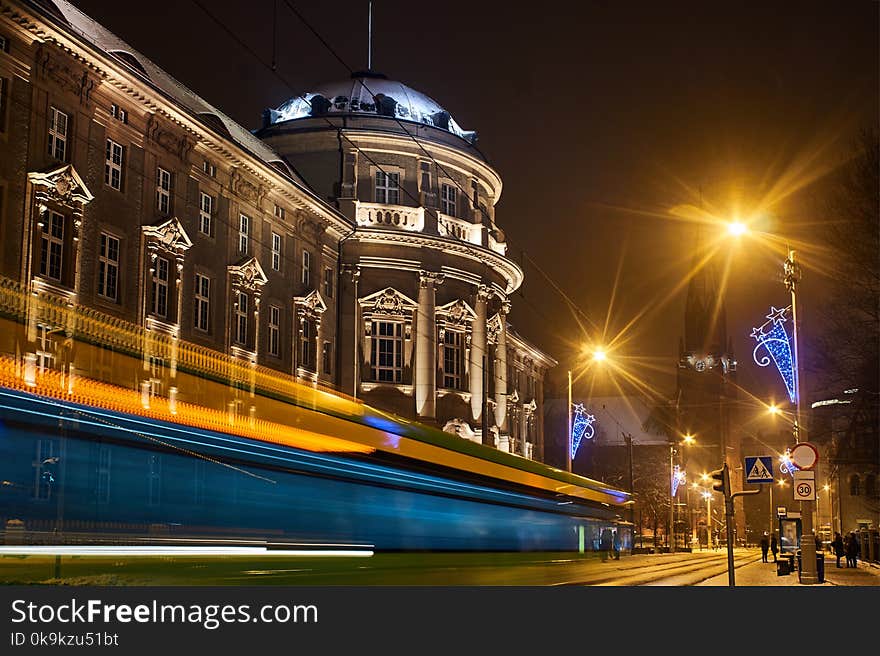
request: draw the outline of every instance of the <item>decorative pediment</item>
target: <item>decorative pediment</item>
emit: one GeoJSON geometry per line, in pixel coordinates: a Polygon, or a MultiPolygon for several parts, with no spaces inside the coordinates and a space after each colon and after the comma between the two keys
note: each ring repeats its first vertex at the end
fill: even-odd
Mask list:
{"type": "Polygon", "coordinates": [[[305,296],[299,297],[294,297],[294,304],[299,308],[303,309],[312,314],[319,315],[323,314],[326,310],[327,306],[320,294],[317,290],[314,290],[305,296]]]}
{"type": "Polygon", "coordinates": [[[36,187],[41,187],[50,199],[68,206],[74,203],[87,204],[92,200],[93,196],[72,164],[65,164],[52,169],[46,172],[32,172],[28,174],[29,181],[36,187]]]}
{"type": "Polygon", "coordinates": [[[438,316],[442,316],[448,324],[462,325],[471,322],[476,319],[476,312],[464,301],[460,299],[436,308],[435,312],[438,316]]]}
{"type": "Polygon", "coordinates": [[[145,226],[142,228],[144,235],[147,240],[164,249],[179,255],[183,255],[193,244],[177,217],[173,217],[156,225],[150,226],[145,226]]]}
{"type": "Polygon", "coordinates": [[[416,309],[418,304],[410,298],[391,287],[388,287],[380,291],[360,299],[359,303],[364,311],[382,315],[396,316],[400,316],[410,313],[416,309]]]}
{"type": "Polygon", "coordinates": [[[233,280],[234,286],[249,291],[255,291],[262,287],[268,280],[267,276],[256,258],[252,257],[236,265],[230,265],[227,268],[233,280]]]}

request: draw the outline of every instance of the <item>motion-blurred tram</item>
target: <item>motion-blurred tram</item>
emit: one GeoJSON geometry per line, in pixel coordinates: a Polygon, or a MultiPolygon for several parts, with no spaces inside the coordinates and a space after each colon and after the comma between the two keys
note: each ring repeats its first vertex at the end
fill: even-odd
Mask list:
{"type": "Polygon", "coordinates": [[[0,311],[0,524],[5,542],[119,544],[264,541],[270,545],[360,545],[374,550],[569,551],[596,549],[603,529],[616,529],[625,550],[630,544],[630,526],[620,518],[630,495],[610,486],[389,415],[331,391],[299,383],[291,377],[184,342],[148,333],[76,308],[38,308],[14,301],[17,291],[6,288],[0,311]],[[64,352],[44,368],[27,355],[28,332],[34,313],[51,317],[64,337],[64,352]],[[155,384],[142,382],[147,367],[155,384]]]}

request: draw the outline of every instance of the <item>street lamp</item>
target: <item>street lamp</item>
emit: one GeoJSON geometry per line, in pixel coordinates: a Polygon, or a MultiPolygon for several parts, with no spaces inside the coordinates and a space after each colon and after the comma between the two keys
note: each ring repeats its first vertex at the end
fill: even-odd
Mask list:
{"type": "MultiPolygon", "coordinates": [[[[572,470],[573,423],[572,413],[574,406],[573,402],[572,383],[572,373],[569,369],[567,373],[568,387],[568,407],[567,416],[568,420],[567,429],[566,470],[571,473],[572,470]]],[[[594,363],[601,364],[607,360],[607,351],[602,347],[598,347],[593,349],[591,358],[594,363]]]]}
{"type": "Polygon", "coordinates": [[[711,491],[707,490],[702,494],[706,500],[706,507],[707,519],[706,523],[707,537],[707,549],[712,550],[712,531],[711,502],[712,495],[711,491]]]}

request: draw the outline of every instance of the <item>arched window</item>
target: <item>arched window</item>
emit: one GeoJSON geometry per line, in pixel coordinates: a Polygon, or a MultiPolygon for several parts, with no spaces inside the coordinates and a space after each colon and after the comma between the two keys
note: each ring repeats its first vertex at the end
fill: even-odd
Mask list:
{"type": "Polygon", "coordinates": [[[850,495],[853,496],[860,496],[860,479],[858,474],[852,474],[849,479],[850,495]]]}
{"type": "Polygon", "coordinates": [[[877,495],[876,484],[876,476],[873,474],[868,474],[865,478],[865,495],[869,497],[873,497],[877,495]]]}

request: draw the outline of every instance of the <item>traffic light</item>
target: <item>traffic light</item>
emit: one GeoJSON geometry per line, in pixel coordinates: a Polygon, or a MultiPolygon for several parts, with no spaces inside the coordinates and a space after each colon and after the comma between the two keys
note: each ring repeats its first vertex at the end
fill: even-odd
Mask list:
{"type": "Polygon", "coordinates": [[[726,462],[722,468],[711,472],[710,476],[714,481],[712,486],[715,491],[722,492],[727,499],[730,495],[731,490],[730,489],[729,472],[726,462]]]}

